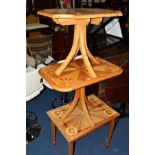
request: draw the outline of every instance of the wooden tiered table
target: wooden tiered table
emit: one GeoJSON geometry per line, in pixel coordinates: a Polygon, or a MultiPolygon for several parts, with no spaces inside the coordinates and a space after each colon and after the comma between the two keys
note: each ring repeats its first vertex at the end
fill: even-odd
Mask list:
{"type": "Polygon", "coordinates": [[[43,16],[50,17],[58,24],[65,25],[74,25],[74,35],[73,44],[70,52],[65,60],[62,64],[53,64],[49,66],[43,68],[38,71],[48,83],[56,90],[62,92],[69,92],[75,90],[75,95],[73,101],[61,107],[48,111],[47,113],[51,121],[52,129],[52,140],[54,145],[56,143],[55,138],[55,131],[56,127],[59,129],[68,142],[69,146],[69,155],[73,155],[73,145],[75,141],[102,126],[107,123],[110,123],[110,127],[106,146],[109,147],[115,120],[119,115],[119,114],[109,106],[93,94],[87,97],[85,94],[85,87],[92,84],[96,83],[121,74],[123,70],[119,67],[98,57],[94,57],[89,50],[87,46],[86,35],[86,27],[89,23],[94,24],[99,24],[104,17],[121,16],[121,12],[112,10],[96,9],[46,9],[48,10],[39,11],[38,14],[43,16]],[[77,54],[80,49],[83,58],[75,60],[73,59],[77,54]]]}

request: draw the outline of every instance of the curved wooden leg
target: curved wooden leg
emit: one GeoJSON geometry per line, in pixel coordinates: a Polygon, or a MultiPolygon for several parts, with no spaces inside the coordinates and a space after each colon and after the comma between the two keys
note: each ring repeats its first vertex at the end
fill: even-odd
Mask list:
{"type": "Polygon", "coordinates": [[[87,53],[85,47],[85,38],[84,38],[86,30],[86,26],[81,26],[80,29],[80,49],[83,59],[85,65],[91,77],[96,78],[97,77],[94,71],[88,58],[87,53]]]}
{"type": "Polygon", "coordinates": [[[64,116],[62,118],[62,123],[61,121],[62,125],[64,123],[66,118],[70,115],[75,108],[78,102],[79,98],[79,90],[77,90],[76,89],[75,94],[73,101],[72,101],[68,110],[64,116]]]}
{"type": "Polygon", "coordinates": [[[108,135],[106,146],[106,148],[109,148],[111,139],[112,137],[113,130],[115,125],[116,118],[114,119],[113,119],[110,123],[108,135]]]}
{"type": "Polygon", "coordinates": [[[91,53],[88,48],[87,44],[86,31],[84,34],[84,40],[86,41],[84,41],[86,52],[88,56],[95,64],[99,64],[100,63],[91,53]]]}
{"type": "Polygon", "coordinates": [[[86,94],[84,100],[85,98],[85,102],[86,104],[91,106],[91,104],[87,98],[86,94]]]}
{"type": "Polygon", "coordinates": [[[80,88],[80,102],[82,106],[83,111],[88,121],[91,126],[94,126],[94,123],[92,121],[89,113],[85,102],[85,89],[84,88],[80,88]]]}
{"type": "Polygon", "coordinates": [[[76,57],[80,48],[79,49],[79,44],[78,46],[75,53],[74,58],[76,57]]]}
{"type": "Polygon", "coordinates": [[[62,72],[67,66],[73,58],[75,56],[77,48],[78,48],[79,34],[80,34],[79,29],[79,28],[76,24],[74,30],[74,35],[73,44],[71,50],[69,54],[65,60],[61,65],[55,72],[56,75],[60,75],[62,72]]]}

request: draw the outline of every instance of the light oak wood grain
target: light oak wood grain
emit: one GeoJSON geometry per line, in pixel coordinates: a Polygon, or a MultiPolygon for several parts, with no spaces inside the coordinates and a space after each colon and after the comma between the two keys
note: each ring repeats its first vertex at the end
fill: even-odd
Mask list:
{"type": "Polygon", "coordinates": [[[48,9],[42,10],[37,12],[37,14],[48,17],[55,19],[53,18],[59,18],[76,19],[83,19],[90,18],[109,17],[122,16],[122,15],[121,11],[112,10],[106,9],[98,9],[94,8],[96,9],[90,8],[77,8],[73,9],[48,9]]]}
{"type": "Polygon", "coordinates": [[[89,60],[90,58],[94,63],[98,64],[99,62],[93,56],[89,50],[87,46],[86,37],[86,27],[89,23],[97,25],[98,23],[99,25],[102,20],[102,18],[116,16],[122,16],[122,13],[119,11],[103,9],[98,9],[86,8],[88,9],[82,8],[80,8],[76,9],[50,9],[42,10],[37,12],[38,14],[43,16],[52,18],[57,24],[66,25],[75,25],[74,31],[74,35],[73,44],[70,52],[63,64],[55,71],[56,75],[60,75],[63,72],[70,62],[77,54],[80,48],[80,51],[82,55],[84,63],[87,69],[90,76],[94,78],[98,77],[97,76],[93,69],[89,60]]]}
{"type": "Polygon", "coordinates": [[[92,121],[94,125],[92,126],[90,126],[90,124],[84,114],[84,112],[81,103],[80,104],[81,101],[78,102],[78,106],[76,106],[76,107],[65,121],[65,122],[63,125],[62,122],[63,116],[68,112],[68,108],[72,105],[70,104],[68,104],[52,110],[48,111],[47,114],[50,119],[56,126],[57,127],[68,142],[72,142],[77,140],[81,138],[94,131],[100,127],[108,123],[110,123],[110,129],[108,134],[107,145],[107,146],[110,145],[110,141],[112,134],[113,129],[115,121],[115,120],[120,114],[109,106],[108,105],[93,94],[91,95],[89,95],[88,98],[89,104],[87,104],[87,108],[90,115],[92,121]],[[62,113],[61,115],[56,113],[58,112],[56,111],[61,111],[62,113]],[[69,133],[67,129],[71,129],[69,133]]]}
{"type": "Polygon", "coordinates": [[[50,65],[39,70],[40,75],[56,90],[62,92],[67,92],[75,90],[75,94],[74,98],[72,102],[58,108],[48,111],[47,114],[51,120],[52,134],[52,141],[54,145],[56,142],[56,135],[55,137],[56,127],[57,127],[68,142],[69,155],[73,155],[74,149],[74,142],[80,138],[94,131],[105,124],[110,122],[110,127],[106,146],[109,147],[112,134],[115,123],[115,119],[119,116],[119,113],[117,112],[101,100],[92,94],[87,97],[85,93],[85,87],[92,84],[102,81],[121,74],[123,70],[119,67],[103,59],[93,56],[89,50],[87,46],[86,33],[86,28],[89,23],[98,25],[102,20],[102,18],[114,16],[120,16],[123,14],[119,11],[110,10],[102,9],[81,9],[49,9],[38,11],[38,14],[44,16],[52,18],[57,24],[66,25],[74,25],[74,33],[73,44],[71,50],[66,58],[63,63],[55,64],[50,65]],[[81,59],[73,60],[77,54],[80,49],[82,57],[81,59]]]}
{"type": "Polygon", "coordinates": [[[79,59],[71,61],[70,63],[60,75],[56,75],[55,72],[61,65],[62,64],[53,64],[40,69],[39,72],[42,77],[56,90],[62,92],[68,92],[93,84],[110,78],[121,74],[123,70],[119,67],[103,59],[96,57],[96,60],[100,63],[98,64],[97,64],[92,61],[90,61],[93,69],[95,73],[97,76],[96,78],[92,78],[89,74],[89,73],[83,61],[83,59],[79,59]]]}

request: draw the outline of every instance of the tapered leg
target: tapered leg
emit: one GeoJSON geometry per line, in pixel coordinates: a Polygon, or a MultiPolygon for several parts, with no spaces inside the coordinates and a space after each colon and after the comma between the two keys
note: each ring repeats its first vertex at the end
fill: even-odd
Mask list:
{"type": "Polygon", "coordinates": [[[109,128],[108,136],[107,139],[106,148],[109,148],[111,139],[112,137],[113,131],[115,124],[116,118],[112,120],[109,125],[110,125],[109,128]]]}
{"type": "Polygon", "coordinates": [[[69,155],[73,155],[74,153],[74,142],[72,141],[73,142],[68,142],[69,155]]]}
{"type": "Polygon", "coordinates": [[[52,134],[52,143],[55,144],[56,144],[56,128],[55,124],[51,121],[52,134]]]}

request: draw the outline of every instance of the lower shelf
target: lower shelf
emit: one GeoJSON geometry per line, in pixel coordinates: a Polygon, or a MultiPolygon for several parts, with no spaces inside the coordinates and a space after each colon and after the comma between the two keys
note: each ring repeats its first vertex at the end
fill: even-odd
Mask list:
{"type": "Polygon", "coordinates": [[[67,111],[70,105],[71,104],[67,104],[65,105],[49,111],[48,110],[47,114],[52,122],[53,122],[63,135],[66,139],[69,142],[77,140],[82,137],[92,132],[98,128],[111,121],[120,115],[119,114],[118,112],[117,112],[101,100],[93,94],[92,94],[88,96],[88,99],[90,103],[87,107],[89,112],[89,114],[94,124],[94,126],[90,126],[82,110],[80,102],[78,104],[74,110],[66,119],[64,123],[65,124],[62,124],[61,119],[67,111]]]}

